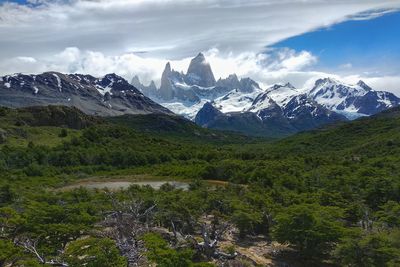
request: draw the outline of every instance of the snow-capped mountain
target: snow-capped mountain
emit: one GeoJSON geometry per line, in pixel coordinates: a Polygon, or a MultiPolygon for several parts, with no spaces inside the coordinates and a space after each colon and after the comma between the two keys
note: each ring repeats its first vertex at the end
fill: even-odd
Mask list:
{"type": "Polygon", "coordinates": [[[341,113],[351,119],[356,117],[376,114],[386,109],[400,105],[400,99],[393,94],[388,92],[374,90],[362,81],[360,81],[355,85],[350,85],[331,78],[327,78],[323,79],[320,79],[316,81],[314,86],[308,94],[315,101],[333,111],[341,113]]]}
{"type": "Polygon", "coordinates": [[[301,94],[301,90],[296,89],[292,84],[288,83],[284,85],[277,84],[271,87],[266,90],[267,95],[274,100],[277,104],[281,106],[285,106],[294,96],[301,94]]]}
{"type": "Polygon", "coordinates": [[[312,99],[306,94],[301,94],[293,97],[283,106],[283,111],[285,116],[289,122],[292,126],[300,131],[313,129],[323,125],[339,121],[344,121],[348,119],[343,115],[330,110],[327,108],[319,104],[312,99]]]}
{"type": "Polygon", "coordinates": [[[250,92],[243,92],[238,89],[234,89],[223,96],[217,98],[212,101],[214,106],[224,113],[233,112],[243,112],[249,110],[253,105],[254,100],[261,94],[262,90],[260,89],[254,89],[250,92]]]}
{"type": "Polygon", "coordinates": [[[0,78],[0,105],[15,108],[19,107],[36,106],[57,105],[72,106],[78,108],[87,114],[105,116],[111,116],[127,114],[165,113],[172,114],[172,112],[156,103],[144,95],[132,85],[122,78],[114,74],[109,74],[99,78],[88,75],[74,74],[63,74],[55,72],[49,72],[37,75],[26,75],[22,74],[8,75],[0,78]]]}
{"type": "Polygon", "coordinates": [[[266,133],[271,134],[271,129],[275,129],[274,133],[286,134],[315,128],[325,124],[371,115],[392,107],[400,105],[400,99],[390,92],[376,91],[361,81],[354,85],[347,84],[331,78],[319,79],[311,89],[299,89],[289,83],[273,85],[265,90],[260,87],[258,83],[249,78],[239,79],[236,74],[229,75],[228,78],[215,80],[211,67],[202,53],[193,58],[186,73],[174,71],[168,62],[162,75],[160,88],[156,91],[153,86],[142,86],[136,77],[133,82],[143,93],[174,112],[189,118],[201,125],[206,127],[260,134],[266,133]]]}
{"type": "Polygon", "coordinates": [[[314,101],[305,94],[301,94],[297,95],[292,93],[299,91],[291,85],[275,85],[267,90],[261,92],[255,92],[251,95],[229,93],[217,101],[205,104],[195,117],[195,122],[200,125],[205,127],[242,132],[248,134],[275,136],[282,136],[301,131],[313,129],[322,125],[339,121],[346,121],[346,117],[330,110],[314,101]],[[243,110],[237,110],[229,111],[234,107],[243,107],[243,110]],[[278,103],[272,97],[276,93],[278,103]],[[278,94],[277,90],[282,90],[283,94],[278,94]],[[230,104],[239,98],[235,104],[230,104]],[[249,99],[253,100],[250,103],[249,99]]]}
{"type": "Polygon", "coordinates": [[[233,74],[224,79],[221,78],[216,81],[210,65],[203,54],[199,53],[196,57],[192,59],[186,73],[180,72],[173,70],[171,64],[167,63],[162,74],[160,88],[156,91],[151,85],[147,86],[142,85],[137,77],[133,78],[132,83],[146,95],[176,113],[193,120],[198,112],[206,102],[214,101],[221,104],[220,108],[225,112],[238,111],[243,111],[242,103],[246,102],[245,105],[250,106],[256,95],[262,91],[259,84],[249,78],[238,79],[237,75],[233,74]],[[238,98],[233,99],[235,94],[238,98]],[[231,101],[224,101],[229,99],[231,101]]]}
{"type": "Polygon", "coordinates": [[[197,114],[194,121],[199,125],[209,128],[221,130],[233,131],[251,135],[256,135],[274,137],[280,137],[295,133],[297,130],[290,125],[284,117],[280,108],[276,105],[277,111],[263,121],[256,113],[250,112],[234,112],[224,113],[219,110],[210,103],[208,101],[197,114]]]}

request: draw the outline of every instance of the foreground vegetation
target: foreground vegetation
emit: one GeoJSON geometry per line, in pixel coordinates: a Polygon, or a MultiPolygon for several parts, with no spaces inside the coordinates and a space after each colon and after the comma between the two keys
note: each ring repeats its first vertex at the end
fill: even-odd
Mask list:
{"type": "Polygon", "coordinates": [[[37,110],[18,110],[1,109],[0,115],[0,266],[34,266],[38,265],[79,266],[130,266],[152,262],[160,266],[216,266],[254,266],[256,263],[237,252],[240,241],[258,236],[267,241],[289,245],[269,255],[273,260],[295,266],[400,266],[400,109],[395,109],[377,116],[301,134],[279,141],[252,139],[233,134],[208,131],[179,118],[152,116],[128,116],[106,120],[89,117],[69,108],[51,107],[37,110]],[[166,184],[158,191],[148,187],[133,186],[121,191],[76,189],[69,191],[56,190],[77,180],[95,176],[110,177],[121,174],[128,175],[142,174],[180,179],[191,180],[189,190],[178,190],[166,184]],[[209,186],[203,180],[218,180],[230,182],[225,186],[209,186]],[[211,241],[216,241],[222,245],[214,247],[211,241]]]}

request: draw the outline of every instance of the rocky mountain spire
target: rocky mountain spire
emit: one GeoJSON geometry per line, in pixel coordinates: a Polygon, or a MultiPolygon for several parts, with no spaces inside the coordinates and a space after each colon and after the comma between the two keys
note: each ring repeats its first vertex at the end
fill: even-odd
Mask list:
{"type": "Polygon", "coordinates": [[[204,87],[210,87],[215,86],[216,82],[215,78],[212,71],[210,64],[206,61],[204,54],[200,53],[196,56],[196,57],[192,59],[187,72],[186,78],[186,82],[191,85],[196,85],[204,87]]]}
{"type": "Polygon", "coordinates": [[[162,75],[160,88],[159,93],[162,99],[167,100],[171,100],[174,96],[174,92],[173,87],[171,83],[170,79],[172,72],[172,71],[170,63],[169,61],[166,65],[162,75]]]}
{"type": "Polygon", "coordinates": [[[132,78],[131,83],[132,85],[136,87],[136,88],[141,90],[143,86],[141,82],[140,81],[140,77],[139,79],[138,75],[136,75],[132,78]]]}

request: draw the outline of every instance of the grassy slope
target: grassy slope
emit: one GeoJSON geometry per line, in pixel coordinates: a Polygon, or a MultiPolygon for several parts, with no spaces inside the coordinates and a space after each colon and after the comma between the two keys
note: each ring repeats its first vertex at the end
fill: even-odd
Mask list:
{"type": "Polygon", "coordinates": [[[273,139],[250,137],[238,133],[208,129],[200,127],[194,123],[180,116],[170,116],[162,114],[151,114],[147,115],[128,115],[106,118],[107,121],[113,124],[119,125],[131,128],[140,133],[146,134],[150,136],[154,136],[177,140],[181,142],[186,141],[200,143],[214,143],[218,144],[237,143],[246,143],[262,141],[272,141],[273,139]]]}
{"type": "Polygon", "coordinates": [[[376,154],[389,152],[390,153],[398,152],[398,148],[400,143],[400,108],[396,108],[369,118],[362,118],[352,122],[339,124],[308,132],[301,133],[277,142],[273,147],[275,152],[288,153],[299,155],[303,153],[318,153],[327,154],[338,151],[359,153],[366,152],[367,149],[376,154]]]}
{"type": "Polygon", "coordinates": [[[80,135],[79,130],[94,124],[101,123],[101,120],[88,116],[77,110],[72,108],[50,106],[48,107],[36,107],[20,109],[0,108],[0,145],[19,146],[17,147],[25,146],[31,142],[37,145],[43,145],[52,147],[60,144],[64,141],[69,140],[80,135]],[[67,130],[67,137],[62,137],[59,136],[63,128],[67,130]]]}

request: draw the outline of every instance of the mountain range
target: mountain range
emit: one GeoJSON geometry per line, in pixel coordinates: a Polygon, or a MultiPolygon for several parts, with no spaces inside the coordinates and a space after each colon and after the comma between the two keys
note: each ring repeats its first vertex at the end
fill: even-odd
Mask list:
{"type": "Polygon", "coordinates": [[[227,78],[216,80],[211,67],[203,54],[199,53],[196,57],[192,59],[186,73],[174,71],[168,62],[162,74],[160,88],[156,87],[153,81],[148,87],[141,84],[137,75],[131,82],[146,95],[167,108],[194,121],[198,124],[205,127],[224,130],[238,131],[247,134],[273,136],[281,136],[315,128],[330,123],[344,121],[375,114],[387,109],[400,105],[400,98],[389,92],[372,90],[363,80],[354,85],[344,83],[333,78],[326,78],[317,80],[312,88],[297,88],[290,83],[282,84],[276,84],[264,90],[257,82],[249,78],[240,78],[235,74],[231,74],[227,78]]]}
{"type": "Polygon", "coordinates": [[[173,114],[172,112],[143,95],[140,91],[120,76],[113,74],[109,74],[99,78],[94,77],[90,75],[74,74],[63,74],[55,72],[48,72],[38,75],[33,75],[17,74],[0,77],[0,106],[16,108],[34,106],[61,105],[66,106],[75,107],[90,115],[107,116],[114,116],[126,114],[141,114],[158,113],[173,114]]]}
{"type": "Polygon", "coordinates": [[[34,106],[61,105],[75,107],[87,114],[107,117],[128,114],[179,114],[204,127],[221,130],[235,131],[251,135],[278,137],[316,128],[326,124],[355,119],[359,117],[372,115],[393,107],[400,105],[400,98],[389,92],[374,90],[362,81],[352,85],[330,78],[318,79],[312,88],[297,88],[290,83],[276,84],[266,89],[261,88],[260,84],[250,78],[240,78],[234,73],[225,78],[216,80],[211,67],[203,54],[199,53],[191,62],[186,73],[174,71],[168,62],[162,74],[160,88],[153,82],[146,86],[141,83],[139,77],[135,76],[130,83],[116,74],[108,74],[102,77],[79,74],[64,74],[56,72],[48,72],[36,75],[17,74],[0,77],[0,106],[15,108],[34,106]]]}

